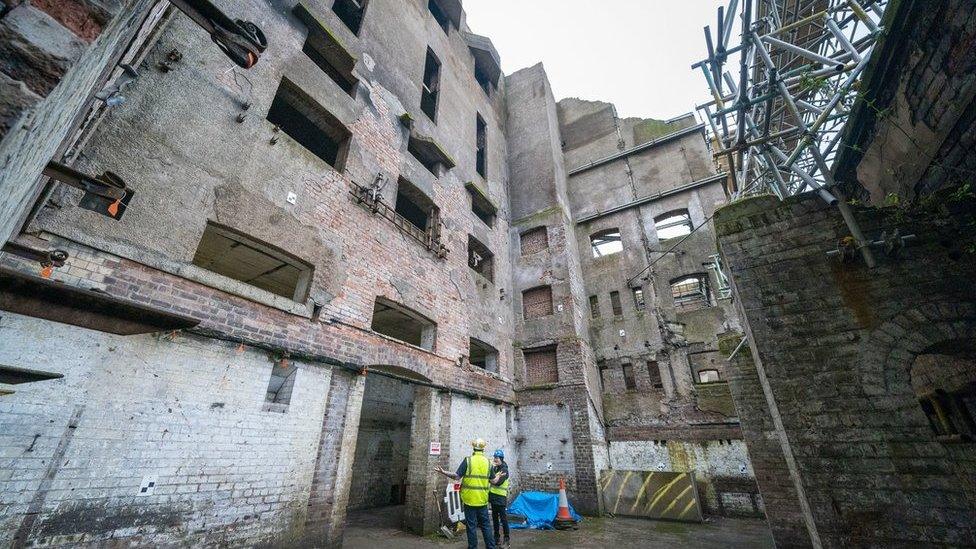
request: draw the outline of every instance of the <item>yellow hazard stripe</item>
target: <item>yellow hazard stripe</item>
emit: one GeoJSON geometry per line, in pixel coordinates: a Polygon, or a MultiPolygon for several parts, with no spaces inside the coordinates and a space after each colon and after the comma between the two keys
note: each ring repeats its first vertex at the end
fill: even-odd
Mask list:
{"type": "Polygon", "coordinates": [[[677,477],[667,484],[662,487],[655,493],[655,497],[651,500],[645,509],[645,513],[649,513],[658,502],[664,497],[671,487],[686,477],[687,473],[680,473],[677,477]]]}
{"type": "Polygon", "coordinates": [[[634,502],[630,510],[631,513],[635,512],[640,502],[643,497],[647,487],[652,478],[654,474],[653,472],[648,472],[647,476],[634,500],[634,502]]]}

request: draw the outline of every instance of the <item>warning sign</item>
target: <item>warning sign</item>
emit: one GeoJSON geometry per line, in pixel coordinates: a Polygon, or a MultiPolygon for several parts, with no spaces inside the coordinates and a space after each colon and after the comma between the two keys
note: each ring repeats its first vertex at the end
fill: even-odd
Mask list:
{"type": "Polygon", "coordinates": [[[441,455],[441,446],[440,442],[435,442],[431,441],[429,447],[429,455],[441,455]]]}

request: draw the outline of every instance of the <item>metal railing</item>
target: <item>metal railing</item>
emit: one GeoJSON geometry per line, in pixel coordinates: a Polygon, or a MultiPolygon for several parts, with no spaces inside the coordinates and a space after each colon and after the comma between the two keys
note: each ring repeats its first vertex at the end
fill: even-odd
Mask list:
{"type": "Polygon", "coordinates": [[[441,231],[439,220],[431,219],[429,224],[430,228],[426,230],[421,229],[397,212],[383,201],[381,195],[373,189],[362,186],[354,182],[350,182],[351,186],[350,192],[355,202],[363,206],[374,214],[385,218],[404,234],[418,242],[441,259],[445,259],[448,251],[440,239],[441,231]]]}

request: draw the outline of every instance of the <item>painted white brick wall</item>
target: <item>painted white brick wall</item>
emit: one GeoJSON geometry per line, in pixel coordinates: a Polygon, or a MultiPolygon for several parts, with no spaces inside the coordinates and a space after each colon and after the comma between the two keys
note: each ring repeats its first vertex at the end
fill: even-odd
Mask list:
{"type": "Polygon", "coordinates": [[[610,460],[613,468],[623,470],[660,470],[686,472],[693,471],[697,480],[704,484],[705,490],[699,495],[706,500],[711,508],[718,507],[718,497],[722,498],[726,510],[748,512],[752,511],[752,501],[744,494],[718,494],[711,482],[716,477],[735,477],[754,480],[755,476],[743,440],[722,441],[712,440],[699,442],[669,441],[663,444],[652,441],[615,441],[610,443],[610,460]]]}
{"type": "Polygon", "coordinates": [[[459,395],[454,395],[451,400],[450,435],[450,469],[453,471],[465,457],[471,454],[471,441],[479,437],[489,442],[485,454],[490,457],[496,448],[502,448],[506,453],[508,462],[514,463],[509,455],[515,456],[506,417],[506,410],[511,410],[507,406],[472,399],[459,395]]]}
{"type": "Polygon", "coordinates": [[[545,474],[550,471],[575,475],[574,454],[572,438],[572,420],[569,407],[554,405],[533,405],[520,407],[519,411],[518,434],[524,439],[519,450],[519,470],[528,474],[545,474]]]}
{"type": "Polygon", "coordinates": [[[748,458],[745,444],[740,440],[727,441],[713,441],[695,442],[668,441],[665,445],[649,441],[611,441],[610,446],[610,460],[614,469],[629,470],[663,470],[673,470],[677,471],[694,470],[699,478],[709,478],[719,476],[754,478],[754,474],[748,458]],[[682,463],[687,455],[687,465],[682,463]]]}
{"type": "Polygon", "coordinates": [[[596,442],[592,445],[593,451],[593,456],[594,470],[598,480],[601,472],[602,471],[610,468],[609,446],[606,441],[604,430],[593,405],[589,402],[589,422],[592,439],[596,442]]]}
{"type": "Polygon", "coordinates": [[[209,535],[208,542],[268,538],[303,520],[332,370],[295,361],[290,366],[298,369],[288,412],[262,412],[272,362],[264,351],[183,335],[122,337],[5,313],[0,318],[0,363],[63,373],[64,379],[16,386],[17,393],[0,398],[0,545],[10,541],[33,498],[62,436],[68,431],[69,417],[82,407],[79,420],[49,490],[36,527],[50,543],[91,541],[107,538],[115,529],[141,533],[147,543],[185,543],[209,535]],[[158,481],[152,496],[138,495],[143,477],[153,476],[158,481]],[[83,539],[68,538],[81,524],[97,533],[83,539]]]}

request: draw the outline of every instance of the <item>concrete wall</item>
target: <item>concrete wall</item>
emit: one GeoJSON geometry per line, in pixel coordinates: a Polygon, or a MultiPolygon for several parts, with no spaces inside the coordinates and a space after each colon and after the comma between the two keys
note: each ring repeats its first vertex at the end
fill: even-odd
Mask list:
{"type": "Polygon", "coordinates": [[[50,160],[60,160],[67,151],[64,142],[91,107],[92,99],[106,77],[107,69],[116,63],[139,29],[154,2],[150,0],[132,0],[119,2],[41,3],[39,7],[31,3],[6,2],[0,16],[0,139],[0,158],[4,159],[0,175],[0,242],[15,237],[29,210],[44,187],[37,182],[42,170],[50,160]]]}
{"type": "Polygon", "coordinates": [[[5,365],[59,371],[62,379],[18,386],[16,392],[1,399],[3,468],[0,474],[0,541],[4,544],[30,542],[56,545],[78,543],[99,545],[121,537],[142,544],[231,544],[290,540],[302,531],[327,399],[330,395],[330,368],[293,360],[290,367],[297,370],[290,403],[285,413],[264,410],[266,390],[273,363],[266,351],[181,334],[121,337],[5,313],[0,320],[0,361],[5,365]],[[145,494],[139,490],[150,481],[156,484],[145,494]]]}
{"type": "MultiPolygon", "coordinates": [[[[975,537],[976,507],[968,479],[972,477],[972,443],[934,430],[911,383],[916,356],[945,352],[972,360],[971,343],[976,335],[976,296],[972,282],[976,261],[954,252],[951,242],[959,236],[944,209],[855,211],[863,231],[874,239],[884,230],[916,235],[901,255],[878,254],[878,267],[869,270],[857,257],[847,261],[825,254],[849,233],[839,213],[814,197],[803,195],[781,202],[768,195],[741,201],[721,209],[715,218],[720,247],[733,275],[736,293],[748,323],[756,375],[765,398],[757,399],[753,388],[734,389],[743,422],[756,434],[771,430],[764,418],[771,420],[803,519],[792,524],[793,539],[810,538],[815,546],[967,544],[975,537]]],[[[769,448],[759,447],[754,463],[763,490],[770,500],[789,497],[782,467],[769,459],[769,448]]],[[[753,438],[746,438],[752,454],[753,438]]],[[[959,205],[971,209],[971,201],[959,205]]]]}

